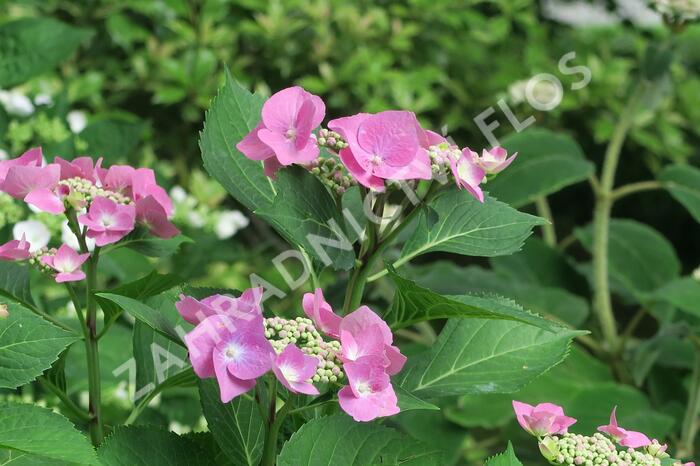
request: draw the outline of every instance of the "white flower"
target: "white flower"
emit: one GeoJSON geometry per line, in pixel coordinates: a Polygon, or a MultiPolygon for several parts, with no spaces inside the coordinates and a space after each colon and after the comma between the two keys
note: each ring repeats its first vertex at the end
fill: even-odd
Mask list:
{"type": "Polygon", "coordinates": [[[30,252],[35,252],[42,248],[47,246],[51,238],[51,234],[48,228],[41,222],[37,220],[27,220],[16,223],[13,228],[13,238],[21,241],[23,235],[30,244],[30,252]]]}
{"type": "Polygon", "coordinates": [[[69,111],[66,117],[67,121],[71,131],[75,134],[80,133],[87,125],[87,117],[85,112],[77,110],[69,111]]]}
{"type": "Polygon", "coordinates": [[[188,195],[184,188],[178,185],[177,185],[172,188],[171,189],[169,194],[173,201],[177,203],[183,203],[187,199],[188,195]]]}
{"type": "Polygon", "coordinates": [[[4,107],[8,114],[22,117],[31,115],[34,111],[34,106],[29,98],[20,92],[14,91],[0,91],[0,102],[4,107]]]}
{"type": "Polygon", "coordinates": [[[9,156],[8,152],[2,149],[0,149],[0,161],[2,160],[6,160],[10,157],[9,156]]]}
{"type": "MultiPolygon", "coordinates": [[[[76,250],[80,250],[80,245],[76,236],[70,229],[67,221],[64,221],[61,226],[61,240],[63,243],[76,250]]],[[[91,238],[86,238],[86,244],[89,251],[93,251],[95,247],[95,240],[91,238]]]]}
{"type": "Polygon", "coordinates": [[[176,421],[171,421],[169,425],[169,430],[179,435],[185,434],[191,432],[191,428],[180,423],[176,421]]]}
{"type": "Polygon", "coordinates": [[[44,105],[49,106],[53,105],[53,99],[51,95],[49,94],[44,93],[40,93],[35,96],[34,101],[35,105],[40,106],[44,105]]]}
{"type": "Polygon", "coordinates": [[[694,279],[700,281],[700,266],[693,271],[692,276],[694,279]]]}
{"type": "Polygon", "coordinates": [[[205,224],[205,220],[201,214],[195,211],[191,211],[187,213],[187,219],[190,225],[191,226],[195,228],[202,228],[205,224]]]}
{"type": "Polygon", "coordinates": [[[249,226],[249,219],[243,215],[240,211],[234,210],[229,210],[227,211],[222,211],[219,215],[217,222],[214,228],[215,233],[219,239],[226,239],[235,235],[239,230],[249,226]]]}

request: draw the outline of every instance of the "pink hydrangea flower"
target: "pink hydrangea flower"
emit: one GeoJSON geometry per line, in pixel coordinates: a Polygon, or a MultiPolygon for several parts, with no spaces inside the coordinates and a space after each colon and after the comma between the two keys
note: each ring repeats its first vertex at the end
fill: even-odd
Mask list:
{"type": "Polygon", "coordinates": [[[136,218],[138,222],[144,225],[149,229],[150,233],[161,238],[171,238],[180,233],[176,226],[169,220],[167,211],[159,201],[153,195],[149,195],[136,201],[136,218]]]}
{"type": "Polygon", "coordinates": [[[400,410],[397,403],[397,398],[384,367],[374,361],[363,360],[344,364],[344,369],[347,375],[349,384],[341,389],[338,394],[340,407],[358,422],[367,422],[377,418],[397,414],[400,410]]]}
{"type": "Polygon", "coordinates": [[[272,370],[277,378],[290,392],[311,395],[319,395],[318,389],[309,381],[315,373],[319,363],[319,359],[313,356],[304,354],[299,348],[291,343],[284,348],[280,354],[276,356],[272,356],[272,370]]]}
{"type": "Polygon", "coordinates": [[[576,419],[569,417],[564,414],[563,408],[557,405],[549,403],[542,403],[535,406],[513,400],[512,404],[518,421],[522,428],[531,434],[537,436],[566,434],[570,426],[576,423],[576,419]]]}
{"type": "Polygon", "coordinates": [[[261,376],[270,370],[272,366],[271,358],[274,354],[274,350],[265,336],[261,317],[251,320],[238,319],[225,315],[213,315],[203,320],[189,333],[185,337],[185,341],[195,373],[201,378],[216,377],[220,390],[221,401],[225,403],[254,387],[256,378],[261,376]]]}
{"type": "Polygon", "coordinates": [[[16,164],[10,166],[0,186],[0,190],[17,199],[23,200],[43,211],[54,214],[62,213],[65,209],[63,202],[57,192],[58,184],[60,180],[60,166],[56,164],[51,164],[43,166],[16,164]]]}
{"type": "Polygon", "coordinates": [[[86,156],[78,157],[70,161],[68,161],[58,156],[54,158],[54,163],[60,166],[60,179],[63,180],[74,178],[81,178],[92,182],[96,182],[96,165],[99,167],[102,159],[98,159],[97,164],[95,164],[92,158],[86,156]]]}
{"type": "Polygon", "coordinates": [[[134,229],[136,212],[135,206],[131,204],[126,205],[118,204],[112,200],[102,197],[96,197],[92,202],[87,214],[82,215],[78,218],[80,223],[88,228],[87,233],[87,237],[95,239],[95,244],[100,247],[114,243],[120,240],[134,229]]]}
{"type": "Polygon", "coordinates": [[[449,159],[450,167],[457,185],[461,189],[465,189],[481,202],[484,203],[484,194],[480,187],[485,175],[485,171],[474,162],[476,154],[468,148],[462,149],[462,156],[456,160],[452,158],[449,159]]]}
{"type": "Polygon", "coordinates": [[[281,166],[310,162],[319,156],[319,150],[312,130],[319,126],[325,115],[325,105],[320,97],[309,93],[300,87],[296,86],[281,90],[270,97],[262,107],[262,118],[259,124],[236,145],[237,149],[250,159],[260,161],[266,161],[266,174],[270,176],[281,166]]]}
{"type": "Polygon", "coordinates": [[[85,279],[86,275],[81,269],[82,264],[89,258],[90,253],[80,254],[65,244],[62,244],[54,256],[42,256],[41,261],[58,272],[55,277],[55,281],[58,283],[78,281],[85,279]]]}
{"type": "Polygon", "coordinates": [[[326,301],[320,288],[316,288],[315,293],[306,293],[303,297],[302,306],[305,313],[314,323],[317,328],[326,334],[336,339],[340,338],[340,325],[342,318],[333,312],[332,308],[326,301]]]}
{"type": "Polygon", "coordinates": [[[12,240],[0,246],[0,260],[8,260],[8,261],[29,259],[30,255],[30,244],[23,235],[21,240],[12,240]]]}
{"type": "Polygon", "coordinates": [[[239,298],[234,298],[226,295],[216,294],[203,299],[201,301],[189,296],[182,294],[179,301],[174,303],[181,316],[189,323],[196,325],[208,317],[215,315],[226,315],[234,318],[248,320],[262,316],[261,300],[263,291],[262,288],[252,288],[243,292],[239,298]]]}
{"type": "Polygon", "coordinates": [[[43,157],[41,147],[30,149],[17,158],[13,159],[0,161],[0,186],[5,179],[10,168],[17,166],[28,166],[41,167],[43,157]]]}
{"type": "Polygon", "coordinates": [[[475,153],[470,151],[473,157],[475,164],[487,174],[496,174],[501,172],[511,164],[518,154],[516,153],[508,158],[507,150],[500,146],[496,146],[489,150],[484,149],[480,157],[475,153]]]}
{"type": "Polygon", "coordinates": [[[348,147],[341,150],[339,156],[348,170],[362,185],[380,191],[384,189],[384,180],[431,179],[432,174],[429,156],[421,143],[425,141],[426,136],[413,113],[404,111],[387,111],[376,114],[363,113],[330,121],[328,127],[337,132],[347,141],[348,147]]]}
{"type": "Polygon", "coordinates": [[[639,432],[626,430],[618,426],[618,423],[616,417],[616,406],[611,413],[609,424],[598,427],[598,431],[606,433],[612,437],[615,441],[622,446],[633,448],[643,447],[652,444],[651,440],[644,434],[639,432]]]}

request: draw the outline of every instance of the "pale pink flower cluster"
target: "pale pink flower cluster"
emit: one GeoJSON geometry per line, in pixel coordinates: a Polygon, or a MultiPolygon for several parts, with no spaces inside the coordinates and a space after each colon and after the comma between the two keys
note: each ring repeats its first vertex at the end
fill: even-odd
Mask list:
{"type": "MultiPolygon", "coordinates": [[[[238,298],[221,295],[214,295],[200,301],[183,294],[176,307],[185,320],[196,326],[184,337],[195,373],[201,378],[217,378],[222,402],[226,402],[252,389],[256,385],[256,380],[270,371],[292,393],[319,395],[319,389],[313,385],[314,376],[324,357],[306,353],[291,342],[277,349],[267,340],[261,303],[262,289],[249,289],[238,298]]],[[[366,421],[399,413],[397,398],[390,381],[390,376],[399,372],[407,360],[393,343],[393,336],[387,324],[365,305],[344,317],[335,314],[319,289],[314,293],[305,294],[302,307],[317,329],[340,342],[338,357],[347,376],[348,384],[340,389],[338,396],[340,407],[358,421],[366,421]]]]}
{"type": "MultiPolygon", "coordinates": [[[[15,159],[0,161],[0,191],[25,202],[36,209],[53,214],[63,214],[74,210],[78,213],[77,222],[84,229],[86,237],[93,239],[98,247],[118,242],[135,229],[138,224],[144,225],[153,235],[163,238],[173,237],[180,232],[169,220],[173,212],[173,205],[166,191],[157,184],[153,170],[122,165],[116,165],[106,168],[101,166],[101,158],[95,163],[92,158],[83,156],[70,161],[57,157],[49,164],[45,164],[41,148],[33,148],[15,159]]],[[[43,254],[37,259],[56,272],[55,278],[57,282],[76,281],[86,278],[80,267],[88,258],[89,254],[79,254],[64,243],[54,254],[43,254]]],[[[31,257],[29,244],[24,238],[0,245],[0,260],[25,260],[31,257]]]]}
{"type": "MultiPolygon", "coordinates": [[[[386,190],[386,181],[417,180],[429,180],[434,178],[434,165],[429,154],[433,147],[447,142],[444,138],[431,131],[423,130],[413,112],[391,110],[374,114],[362,113],[329,121],[327,126],[344,140],[339,144],[334,140],[333,149],[347,171],[359,184],[377,191],[386,190]]],[[[308,165],[319,157],[317,138],[313,132],[321,123],[325,115],[325,105],[320,98],[297,86],[278,91],[263,104],[261,122],[237,144],[236,148],[251,160],[264,161],[265,173],[271,177],[282,167],[293,164],[308,165]]],[[[460,151],[449,151],[442,163],[449,167],[457,185],[467,190],[483,203],[483,195],[480,186],[486,175],[495,175],[507,167],[513,160],[515,155],[508,158],[505,149],[496,147],[490,150],[484,150],[481,156],[467,148],[460,151]]],[[[332,149],[327,143],[325,148],[332,149]]]]}

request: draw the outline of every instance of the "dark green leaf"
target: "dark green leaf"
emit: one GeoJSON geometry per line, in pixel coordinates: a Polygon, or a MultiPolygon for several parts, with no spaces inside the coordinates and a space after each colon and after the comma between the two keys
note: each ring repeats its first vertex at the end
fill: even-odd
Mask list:
{"type": "Polygon", "coordinates": [[[122,427],[117,428],[104,442],[98,449],[98,456],[101,463],[105,466],[186,466],[211,465],[212,461],[208,452],[202,450],[196,442],[169,432],[152,427],[122,427]]]}
{"type": "Polygon", "coordinates": [[[661,173],[659,178],[672,196],[688,210],[697,222],[700,222],[700,170],[689,165],[672,165],[665,168],[661,173]]]}
{"type": "Polygon", "coordinates": [[[439,412],[440,408],[417,397],[411,393],[400,387],[395,387],[395,391],[398,399],[398,405],[402,413],[403,412],[417,410],[435,410],[439,412]]]}
{"type": "Polygon", "coordinates": [[[700,317],[700,281],[690,277],[680,278],[667,284],[654,292],[653,297],[654,299],[667,302],[680,309],[695,316],[700,317]]]}
{"type": "Polygon", "coordinates": [[[104,119],[90,123],[80,134],[80,138],[86,142],[88,147],[88,151],[94,158],[103,157],[105,166],[128,160],[130,155],[134,152],[139,145],[143,131],[143,123],[114,118],[112,119],[104,119]]]}
{"type": "Polygon", "coordinates": [[[33,301],[31,297],[29,279],[29,270],[28,266],[14,262],[0,261],[0,296],[5,296],[14,300],[24,305],[31,305],[33,301]]]}

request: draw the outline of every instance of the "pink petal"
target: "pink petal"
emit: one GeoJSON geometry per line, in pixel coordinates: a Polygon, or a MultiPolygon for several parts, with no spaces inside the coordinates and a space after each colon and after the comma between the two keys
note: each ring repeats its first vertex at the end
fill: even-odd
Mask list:
{"type": "Polygon", "coordinates": [[[73,272],[61,272],[55,275],[55,281],[58,283],[71,282],[84,280],[86,277],[85,273],[80,270],[73,272]]]}
{"type": "Polygon", "coordinates": [[[404,167],[415,157],[419,147],[416,131],[416,118],[411,112],[399,111],[385,111],[372,116],[364,121],[358,129],[357,136],[358,143],[365,152],[381,158],[382,163],[394,167],[404,167]]]}
{"type": "Polygon", "coordinates": [[[284,134],[272,131],[265,128],[258,131],[258,137],[273,150],[277,159],[282,165],[287,166],[296,163],[304,163],[312,161],[318,157],[320,150],[315,142],[314,138],[307,138],[298,143],[293,139],[287,138],[284,134]]]}
{"type": "Polygon", "coordinates": [[[19,260],[28,259],[31,255],[29,251],[30,245],[23,237],[22,240],[12,240],[0,246],[0,260],[19,260]]]}
{"type": "Polygon", "coordinates": [[[272,370],[279,381],[289,390],[296,393],[302,393],[310,395],[316,395],[320,392],[308,381],[316,372],[319,362],[316,357],[307,355],[294,345],[290,344],[276,357],[272,356],[273,361],[272,370]]]}
{"type": "Polygon", "coordinates": [[[214,356],[214,363],[213,363],[215,374],[220,390],[220,398],[223,403],[228,403],[234,398],[254,388],[256,382],[254,379],[250,380],[242,380],[235,377],[228,371],[225,363],[214,356]]]}
{"type": "MultiPolygon", "coordinates": [[[[364,329],[362,333],[355,338],[352,333],[341,329],[341,336],[342,358],[346,361],[355,361],[363,357],[370,356],[374,356],[381,357],[384,361],[384,357],[385,346],[381,329],[379,325],[373,325],[364,329]]],[[[388,366],[388,359],[386,362],[388,366]]]]}
{"type": "Polygon", "coordinates": [[[146,225],[152,234],[161,238],[171,238],[177,235],[180,231],[168,220],[166,211],[154,197],[150,195],[136,202],[136,216],[138,221],[146,225]]]}
{"type": "Polygon", "coordinates": [[[389,366],[385,369],[389,375],[394,375],[400,372],[407,360],[407,357],[403,355],[397,347],[392,345],[386,345],[385,348],[386,355],[389,361],[389,366]]]}
{"type": "Polygon", "coordinates": [[[180,300],[175,303],[176,308],[182,317],[188,322],[192,324],[198,324],[208,317],[216,315],[215,311],[192,297],[181,294],[180,296],[180,300]]]}
{"type": "Polygon", "coordinates": [[[516,415],[518,422],[523,429],[529,432],[531,432],[529,424],[526,419],[526,416],[529,416],[534,408],[528,404],[513,400],[512,405],[516,415]]]}
{"type": "Polygon", "coordinates": [[[341,160],[350,173],[358,182],[364,186],[379,192],[384,192],[384,180],[374,175],[369,171],[362,167],[355,156],[354,152],[349,148],[345,148],[340,151],[339,154],[341,160]]]}
{"type": "Polygon", "coordinates": [[[59,214],[65,212],[65,207],[62,200],[51,190],[47,188],[40,188],[32,191],[24,198],[24,201],[44,212],[55,214],[59,214]]]}
{"type": "Polygon", "coordinates": [[[397,398],[392,386],[388,385],[385,389],[364,397],[356,397],[348,385],[338,392],[339,403],[342,409],[356,421],[361,422],[366,422],[371,421],[379,417],[390,416],[400,412],[397,403],[397,398]]]}
{"type": "Polygon", "coordinates": [[[231,374],[240,379],[248,380],[257,378],[269,371],[272,365],[269,356],[274,354],[273,348],[262,332],[240,331],[218,344],[214,353],[216,358],[223,358],[227,363],[228,370],[231,374]]]}
{"type": "Polygon", "coordinates": [[[626,431],[624,436],[620,439],[619,444],[626,447],[633,448],[637,448],[645,446],[651,444],[651,440],[644,434],[639,432],[631,431],[626,431]]]}
{"type": "Polygon", "coordinates": [[[262,121],[265,127],[270,130],[277,133],[282,134],[295,125],[298,112],[306,99],[308,94],[300,86],[293,86],[279,91],[271,96],[265,103],[262,108],[262,121]]]}
{"type": "Polygon", "coordinates": [[[263,164],[264,166],[264,173],[268,178],[275,179],[277,171],[282,168],[283,165],[279,163],[278,159],[272,157],[265,160],[263,164]]]}
{"type": "Polygon", "coordinates": [[[0,161],[0,184],[3,182],[10,168],[16,166],[33,166],[37,167],[41,166],[43,156],[41,147],[40,147],[30,149],[18,157],[13,159],[0,161]]]}
{"type": "Polygon", "coordinates": [[[328,335],[336,339],[340,337],[340,325],[342,321],[341,317],[334,313],[330,305],[326,302],[321,289],[317,288],[314,294],[306,293],[303,297],[302,306],[305,313],[314,323],[317,328],[328,335]]]}
{"type": "Polygon", "coordinates": [[[0,189],[13,197],[17,199],[23,199],[31,192],[38,189],[45,188],[53,190],[59,182],[60,176],[60,167],[55,164],[51,164],[44,167],[28,166],[14,166],[9,169],[0,189]]]}
{"type": "Polygon", "coordinates": [[[393,336],[390,328],[376,313],[366,306],[362,306],[357,309],[343,318],[340,325],[340,331],[344,330],[356,336],[361,334],[366,329],[374,325],[378,325],[381,330],[385,344],[390,345],[393,341],[393,336]]]}
{"type": "Polygon", "coordinates": [[[262,121],[257,124],[235,147],[248,158],[252,160],[260,161],[265,160],[275,155],[271,148],[261,141],[257,134],[259,130],[265,128],[262,121]]]}

